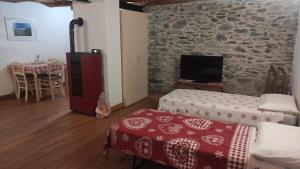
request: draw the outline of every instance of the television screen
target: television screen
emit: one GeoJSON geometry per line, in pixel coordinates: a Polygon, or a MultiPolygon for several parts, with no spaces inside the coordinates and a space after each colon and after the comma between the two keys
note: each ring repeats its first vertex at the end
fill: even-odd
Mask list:
{"type": "Polygon", "coordinates": [[[187,55],[182,55],[181,58],[181,70],[180,77],[181,79],[192,80],[196,82],[202,83],[215,82],[221,82],[222,80],[223,59],[223,57],[221,56],[207,56],[187,55]]]}

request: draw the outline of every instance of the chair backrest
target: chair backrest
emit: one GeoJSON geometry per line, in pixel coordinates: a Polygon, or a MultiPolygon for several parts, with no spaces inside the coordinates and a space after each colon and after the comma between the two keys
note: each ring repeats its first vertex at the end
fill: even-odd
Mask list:
{"type": "Polygon", "coordinates": [[[268,74],[266,82],[265,93],[274,93],[287,94],[288,92],[288,84],[289,82],[287,78],[288,76],[284,69],[282,67],[278,67],[276,68],[272,65],[271,65],[268,71],[268,74]]]}
{"type": "Polygon", "coordinates": [[[25,68],[23,64],[17,62],[13,62],[11,65],[11,66],[13,73],[21,74],[25,74],[25,68]]]}
{"type": "Polygon", "coordinates": [[[274,93],[276,92],[277,80],[277,72],[274,66],[275,65],[271,65],[268,71],[267,79],[266,80],[265,93],[274,93]]]}
{"type": "Polygon", "coordinates": [[[287,94],[288,92],[288,82],[287,77],[288,77],[286,72],[285,71],[282,67],[280,67],[278,68],[277,85],[278,85],[277,88],[277,92],[283,94],[287,94]]]}
{"type": "Polygon", "coordinates": [[[56,58],[48,58],[48,62],[55,62],[60,60],[56,58]]]}
{"type": "Polygon", "coordinates": [[[54,75],[56,79],[58,77],[56,76],[62,77],[64,72],[64,63],[58,60],[54,60],[56,61],[48,62],[48,73],[50,81],[53,80],[54,75]]]}
{"type": "Polygon", "coordinates": [[[25,66],[23,64],[16,62],[15,62],[11,64],[12,71],[15,79],[18,82],[25,82],[26,80],[25,66]]]}

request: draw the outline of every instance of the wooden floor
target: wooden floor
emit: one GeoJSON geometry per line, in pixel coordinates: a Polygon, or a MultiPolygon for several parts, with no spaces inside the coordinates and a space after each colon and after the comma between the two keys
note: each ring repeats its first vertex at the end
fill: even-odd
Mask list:
{"type": "MultiPolygon", "coordinates": [[[[156,108],[158,101],[156,98],[148,98],[134,105],[115,112],[108,119],[97,119],[93,117],[71,112],[69,111],[68,100],[66,97],[56,97],[54,101],[49,99],[45,99],[38,103],[34,103],[34,98],[31,98],[28,103],[14,99],[4,100],[0,101],[0,169],[132,169],[132,157],[123,154],[119,152],[114,151],[110,154],[109,162],[104,158],[101,153],[107,129],[110,127],[111,123],[119,119],[129,113],[140,108],[156,108]]],[[[164,167],[148,162],[142,169],[160,169],[164,167]]]]}

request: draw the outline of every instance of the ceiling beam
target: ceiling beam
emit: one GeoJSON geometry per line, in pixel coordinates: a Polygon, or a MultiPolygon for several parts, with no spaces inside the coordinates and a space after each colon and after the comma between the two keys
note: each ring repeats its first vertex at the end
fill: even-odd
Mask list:
{"type": "Polygon", "coordinates": [[[34,2],[41,3],[47,6],[51,7],[66,6],[70,6],[72,5],[72,1],[70,0],[0,0],[3,1],[15,3],[29,1],[34,2]]]}
{"type": "Polygon", "coordinates": [[[53,2],[48,2],[44,4],[48,6],[51,7],[55,7],[68,6],[72,6],[72,1],[51,1],[53,2]]]}
{"type": "MultiPolygon", "coordinates": [[[[120,2],[125,3],[125,2],[135,4],[133,5],[145,6],[162,5],[166,5],[171,4],[189,2],[194,1],[196,0],[120,0],[120,2]]],[[[3,0],[1,1],[14,2],[22,2],[27,1],[38,2],[46,5],[51,7],[62,6],[71,6],[72,2],[72,0],[3,0]]]]}
{"type": "Polygon", "coordinates": [[[143,12],[143,5],[138,5],[125,2],[120,2],[120,8],[123,9],[135,11],[139,12],[143,12]]]}
{"type": "Polygon", "coordinates": [[[154,0],[146,4],[149,6],[158,5],[166,5],[173,4],[182,3],[194,1],[196,0],[154,0]]]}
{"type": "Polygon", "coordinates": [[[121,0],[119,1],[124,2],[136,4],[138,5],[139,4],[143,4],[143,6],[147,6],[160,5],[166,5],[171,4],[182,3],[196,1],[194,0],[121,0]]]}

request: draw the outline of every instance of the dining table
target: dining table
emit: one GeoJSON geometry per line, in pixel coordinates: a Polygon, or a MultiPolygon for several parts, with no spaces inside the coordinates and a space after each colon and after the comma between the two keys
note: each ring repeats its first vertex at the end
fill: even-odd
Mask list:
{"type": "MultiPolygon", "coordinates": [[[[48,68],[48,64],[46,62],[43,62],[39,63],[23,63],[25,69],[25,73],[28,74],[32,74],[34,78],[36,98],[36,101],[39,102],[40,100],[39,86],[38,81],[38,75],[45,74],[47,74],[49,69],[48,68]]],[[[53,69],[65,69],[60,65],[55,65],[58,66],[53,69]]],[[[14,80],[14,86],[16,89],[16,83],[14,80]]]]}

